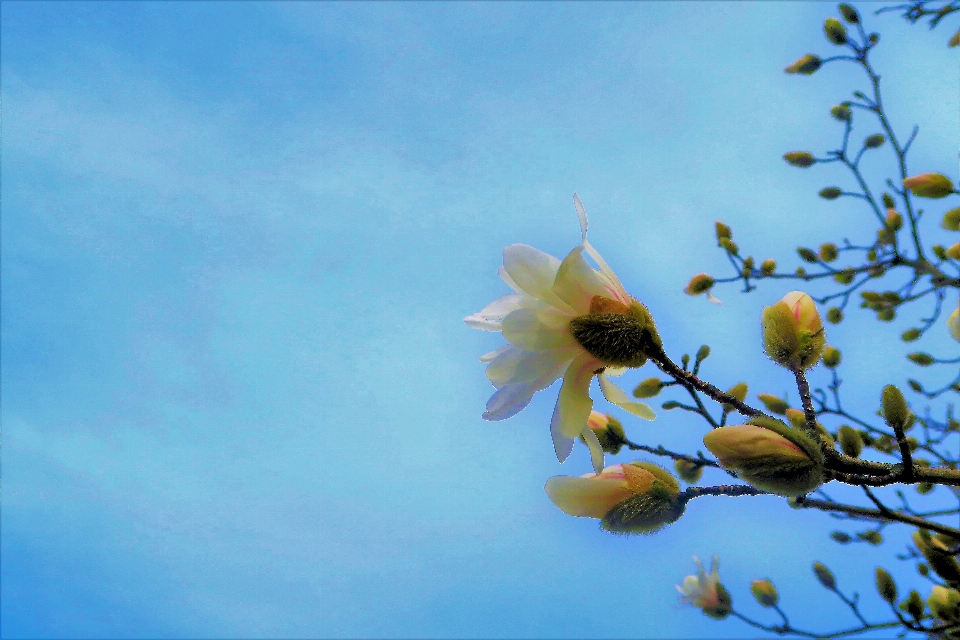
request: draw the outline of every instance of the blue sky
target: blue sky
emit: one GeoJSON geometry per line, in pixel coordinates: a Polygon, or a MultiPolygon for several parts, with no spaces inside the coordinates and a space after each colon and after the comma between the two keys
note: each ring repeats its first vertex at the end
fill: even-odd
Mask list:
{"type": "MultiPolygon", "coordinates": [[[[3,403],[2,636],[12,637],[741,637],[747,627],[677,607],[673,585],[694,569],[689,556],[721,554],[724,581],[743,610],[762,616],[747,590],[753,577],[773,578],[798,623],[821,630],[833,613],[808,570],[815,558],[835,568],[842,585],[861,585],[870,611],[873,566],[888,562],[893,550],[856,547],[857,555],[827,541],[831,520],[769,498],[697,500],[679,522],[654,537],[617,538],[553,508],[542,491],[548,476],[589,471],[584,449],[559,466],[547,430],[557,386],[509,421],[490,424],[479,419],[491,390],[476,357],[500,345],[499,336],[467,330],[461,319],[507,291],[496,275],[503,246],[522,241],[561,257],[580,241],[572,194],[578,191],[591,217],[591,239],[632,293],[651,307],[671,354],[714,346],[704,374],[723,388],[747,380],[753,391],[786,392],[791,382],[759,353],[758,311],[788,290],[768,285],[750,297],[722,289],[722,308],[681,294],[695,272],[725,273],[713,239],[713,220],[724,219],[745,251],[791,263],[794,247],[847,237],[867,241],[875,233],[864,210],[816,197],[826,184],[852,185],[831,168],[792,169],[779,159],[786,150],[832,148],[841,130],[826,113],[864,83],[851,69],[831,65],[812,77],[787,77],[781,69],[805,52],[830,53],[819,27],[833,5],[818,3],[68,3],[2,4],[3,165],[2,170],[3,403]]],[[[876,55],[898,131],[920,124],[911,163],[916,172],[955,168],[958,80],[951,72],[932,95],[928,69],[955,69],[944,27],[932,35],[889,14],[868,19],[884,36],[876,55]]],[[[830,327],[830,338],[857,373],[850,407],[871,413],[890,369],[902,368],[902,348],[877,348],[910,324],[830,327]]],[[[696,449],[704,425],[664,411],[655,423],[626,423],[633,440],[696,449]]],[[[866,169],[879,186],[887,166],[878,159],[866,169]]],[[[949,347],[935,335],[924,347],[949,347]]],[[[654,374],[630,373],[626,385],[654,374]]]]}

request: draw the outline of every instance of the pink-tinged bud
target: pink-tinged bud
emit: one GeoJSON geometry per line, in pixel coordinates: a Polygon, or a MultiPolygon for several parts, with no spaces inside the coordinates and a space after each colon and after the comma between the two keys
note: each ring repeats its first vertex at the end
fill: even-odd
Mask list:
{"type": "Polygon", "coordinates": [[[960,46],[960,30],[958,30],[950,39],[948,42],[948,47],[955,47],[960,46]]]}
{"type": "Polygon", "coordinates": [[[951,336],[960,343],[960,308],[958,308],[953,310],[953,311],[948,318],[947,322],[947,326],[951,336]]]}
{"type": "Polygon", "coordinates": [[[618,453],[626,441],[625,432],[620,422],[615,418],[607,414],[596,411],[591,411],[588,418],[587,425],[597,437],[603,451],[614,455],[618,453]]]}
{"type": "Polygon", "coordinates": [[[817,364],[825,344],[825,338],[822,322],[813,299],[805,293],[795,291],[788,294],[773,306],[764,308],[762,319],[764,346],[768,356],[780,365],[793,369],[805,369],[817,364]]]}
{"type": "Polygon", "coordinates": [[[760,418],[750,422],[762,422],[764,426],[749,424],[717,428],[705,435],[703,439],[705,446],[713,453],[724,468],[737,472],[743,480],[763,490],[785,496],[797,496],[806,494],[822,484],[822,454],[816,444],[804,434],[774,419],[760,418]]]}
{"type": "Polygon", "coordinates": [[[936,199],[945,197],[954,191],[954,186],[951,180],[947,177],[938,173],[925,173],[909,177],[903,180],[903,185],[915,195],[921,197],[936,199]]]}
{"type": "Polygon", "coordinates": [[[954,624],[960,622],[960,592],[940,585],[935,585],[932,589],[927,601],[927,605],[935,617],[949,624],[954,624]]]}
{"type": "Polygon", "coordinates": [[[751,591],[758,603],[765,607],[772,607],[778,604],[779,600],[779,595],[773,583],[769,580],[758,580],[753,581],[751,585],[751,591]]]}
{"type": "Polygon", "coordinates": [[[813,54],[806,54],[784,69],[787,74],[799,74],[810,75],[819,69],[822,63],[821,58],[813,54]]]}
{"type": "Polygon", "coordinates": [[[586,474],[580,477],[556,476],[549,479],[545,487],[546,492],[552,503],[568,515],[601,519],[602,526],[609,531],[619,533],[647,533],[655,531],[679,519],[684,509],[684,504],[678,500],[680,485],[674,476],[658,465],[645,462],[635,462],[607,467],[599,474],[586,474]]]}

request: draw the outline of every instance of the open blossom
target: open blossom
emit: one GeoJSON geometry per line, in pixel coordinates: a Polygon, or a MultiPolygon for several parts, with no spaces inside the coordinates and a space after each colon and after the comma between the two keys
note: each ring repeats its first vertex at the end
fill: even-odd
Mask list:
{"type": "Polygon", "coordinates": [[[646,359],[638,356],[629,359],[599,358],[597,348],[587,351],[599,335],[586,329],[577,338],[571,324],[586,317],[627,318],[625,324],[634,320],[629,314],[648,313],[637,301],[627,294],[616,275],[587,241],[587,217],[576,194],[574,200],[580,218],[582,242],[561,261],[528,245],[515,244],[505,248],[499,275],[514,292],[497,299],[478,313],[464,319],[471,328],[501,332],[509,344],[480,358],[487,363],[486,375],[497,389],[488,402],[483,417],[488,420],[503,420],[516,414],[528,405],[535,393],[545,389],[558,379],[563,380],[551,423],[551,431],[558,459],[562,462],[571,452],[575,438],[582,435],[592,452],[596,472],[602,468],[602,453],[596,435],[586,424],[594,403],[588,393],[593,377],[598,376],[602,393],[609,401],[640,417],[653,420],[655,414],[646,404],[634,402],[603,374],[618,375],[627,366],[639,366],[646,359]],[[600,269],[591,268],[584,254],[592,258],[600,269]]]}
{"type": "Polygon", "coordinates": [[[689,604],[700,609],[708,616],[720,619],[726,617],[731,612],[731,599],[726,589],[722,586],[718,572],[719,560],[715,554],[712,560],[710,574],[707,573],[698,557],[693,557],[698,569],[697,575],[690,575],[685,578],[682,585],[676,585],[677,590],[681,593],[680,603],[689,604]]]}

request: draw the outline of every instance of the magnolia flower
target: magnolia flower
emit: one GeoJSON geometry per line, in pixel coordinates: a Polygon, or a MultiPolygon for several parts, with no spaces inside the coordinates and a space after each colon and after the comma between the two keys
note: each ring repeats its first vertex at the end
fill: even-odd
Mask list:
{"type": "Polygon", "coordinates": [[[947,324],[950,335],[960,343],[960,307],[956,308],[947,319],[947,324]]]}
{"type": "Polygon", "coordinates": [[[563,381],[551,422],[551,431],[557,456],[561,462],[568,458],[576,437],[581,436],[591,449],[595,470],[599,473],[603,467],[599,441],[587,423],[593,404],[589,391],[593,376],[598,376],[601,390],[607,400],[640,417],[652,420],[656,414],[645,404],[631,401],[627,394],[608,379],[606,375],[619,375],[629,366],[640,366],[647,359],[634,349],[605,356],[602,331],[591,325],[581,328],[575,338],[575,329],[585,318],[622,319],[631,338],[650,326],[645,338],[656,334],[648,311],[626,292],[615,274],[587,240],[587,218],[579,197],[573,196],[580,220],[582,244],[571,251],[562,261],[527,245],[515,244],[505,248],[499,275],[514,292],[497,299],[478,313],[464,319],[471,328],[501,332],[509,344],[481,357],[481,362],[489,362],[485,373],[497,390],[487,403],[484,419],[495,421],[511,417],[527,406],[536,392],[546,389],[560,377],[563,381]],[[600,269],[591,268],[584,254],[591,257],[600,269]]]}
{"type": "Polygon", "coordinates": [[[698,569],[697,575],[690,575],[685,578],[682,585],[676,585],[677,590],[681,593],[680,603],[689,604],[700,609],[708,616],[719,619],[726,617],[731,612],[731,599],[726,589],[722,586],[718,572],[719,561],[718,556],[714,555],[711,564],[711,573],[707,574],[699,558],[694,555],[693,559],[698,569]]]}

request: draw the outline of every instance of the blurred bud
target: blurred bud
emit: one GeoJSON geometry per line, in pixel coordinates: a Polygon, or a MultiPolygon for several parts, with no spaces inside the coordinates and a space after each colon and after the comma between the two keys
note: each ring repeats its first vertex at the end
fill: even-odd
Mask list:
{"type": "MultiPolygon", "coordinates": [[[[921,529],[914,532],[913,541],[918,550],[922,554],[932,570],[950,585],[960,587],[960,564],[955,556],[950,553],[951,549],[949,543],[940,538],[933,538],[928,530],[921,529]]],[[[960,541],[952,540],[953,545],[960,543],[960,541]]]]}
{"type": "Polygon", "coordinates": [[[833,278],[837,283],[845,285],[851,283],[855,277],[855,273],[853,269],[848,267],[839,272],[834,274],[833,278]]]}
{"type": "Polygon", "coordinates": [[[882,543],[883,539],[882,535],[879,531],[875,530],[870,530],[857,534],[857,537],[872,545],[876,546],[882,543]]]}
{"type": "Polygon", "coordinates": [[[816,161],[813,155],[808,152],[787,152],[783,157],[788,163],[794,166],[805,168],[813,165],[816,161]]]}
{"type": "Polygon", "coordinates": [[[614,416],[596,411],[591,411],[587,421],[587,425],[597,437],[603,451],[614,455],[619,453],[626,440],[625,433],[621,423],[614,416]]]}
{"type": "Polygon", "coordinates": [[[788,368],[808,368],[817,364],[825,342],[825,337],[821,320],[814,301],[810,296],[802,292],[796,291],[787,294],[776,304],[764,308],[762,316],[764,346],[768,356],[777,363],[788,368]]]}
{"type": "Polygon", "coordinates": [[[872,45],[876,45],[880,40],[880,35],[877,33],[871,33],[868,37],[868,42],[872,45]]]}
{"type": "Polygon", "coordinates": [[[960,231],[960,207],[946,211],[942,219],[941,226],[944,230],[954,231],[960,231]]]}
{"type": "Polygon", "coordinates": [[[917,570],[918,574],[925,577],[929,575],[929,565],[921,562],[917,564],[917,570]]]}
{"type": "Polygon", "coordinates": [[[866,253],[868,261],[873,262],[877,261],[877,254],[876,250],[872,249],[871,249],[866,253]]]}
{"type": "Polygon", "coordinates": [[[806,417],[804,411],[790,408],[785,411],[785,415],[794,429],[803,430],[806,428],[806,417]]]}
{"type": "Polygon", "coordinates": [[[822,198],[826,199],[831,200],[838,198],[842,195],[842,190],[837,187],[827,187],[820,190],[819,194],[822,198]]]}
{"type": "Polygon", "coordinates": [[[914,486],[918,494],[925,495],[931,493],[933,490],[935,485],[929,482],[922,482],[914,486]]]}
{"type": "MultiPolygon", "coordinates": [[[[880,245],[891,245],[895,243],[895,232],[888,228],[884,227],[877,231],[877,240],[880,245]]],[[[869,269],[868,272],[872,277],[878,277],[874,275],[874,269],[869,269]]]]}
{"type": "Polygon", "coordinates": [[[784,69],[787,74],[799,74],[810,75],[819,69],[822,63],[820,57],[813,54],[806,54],[784,69]]]}
{"type": "Polygon", "coordinates": [[[819,562],[814,562],[813,569],[815,574],[819,582],[826,588],[830,590],[836,590],[836,580],[834,575],[826,566],[819,562]]]}
{"type": "Polygon", "coordinates": [[[922,352],[915,352],[907,355],[908,359],[920,366],[928,366],[934,363],[935,359],[929,354],[922,352]]]}
{"type": "Polygon", "coordinates": [[[799,277],[803,278],[806,277],[806,271],[803,267],[799,267],[795,270],[795,274],[799,277]]]}
{"type": "Polygon", "coordinates": [[[845,21],[851,24],[858,24],[860,20],[858,13],[853,7],[847,4],[841,4],[837,6],[845,21]]]}
{"type": "Polygon", "coordinates": [[[716,235],[718,241],[723,238],[732,239],[732,232],[731,228],[727,225],[720,221],[716,221],[715,225],[716,235]]]}
{"type": "Polygon", "coordinates": [[[903,219],[900,213],[893,209],[888,209],[885,220],[886,228],[893,231],[897,231],[901,229],[903,224],[903,219]]]}
{"type": "Polygon", "coordinates": [[[788,403],[782,399],[772,394],[761,393],[757,394],[757,398],[765,405],[766,409],[772,413],[779,415],[784,415],[789,408],[788,403]]]}
{"type": "Polygon", "coordinates": [[[744,261],[743,267],[741,272],[744,277],[747,277],[753,274],[752,273],[754,268],[755,262],[753,257],[746,257],[744,261]]]}
{"type": "Polygon", "coordinates": [[[863,442],[858,431],[847,425],[842,425],[838,431],[838,438],[840,443],[841,451],[846,455],[852,457],[859,457],[863,447],[863,442]]]}
{"type": "Polygon", "coordinates": [[[842,355],[840,351],[834,347],[830,346],[826,346],[824,349],[822,358],[824,365],[828,368],[832,369],[836,367],[840,364],[842,355]]]}
{"type": "Polygon", "coordinates": [[[698,363],[704,360],[709,356],[711,351],[709,345],[702,345],[698,350],[696,354],[696,360],[698,363]]]}
{"type": "Polygon", "coordinates": [[[761,273],[768,276],[776,272],[776,261],[768,258],[764,260],[761,264],[761,273]]]}
{"type": "Polygon", "coordinates": [[[848,104],[842,103],[831,108],[831,115],[837,120],[843,122],[849,121],[851,117],[851,112],[848,104]]]}
{"type": "Polygon", "coordinates": [[[825,262],[833,262],[838,256],[838,250],[835,244],[831,243],[825,243],[820,246],[819,253],[819,259],[825,262]]]}
{"type": "Polygon", "coordinates": [[[899,608],[907,613],[917,621],[918,621],[923,617],[924,611],[924,603],[919,593],[915,590],[912,589],[908,597],[897,606],[899,608]]]}
{"type": "Polygon", "coordinates": [[[953,310],[947,320],[947,325],[949,333],[956,341],[960,342],[960,307],[953,310]]]}
{"type": "Polygon", "coordinates": [[[888,426],[896,430],[901,430],[907,422],[910,413],[907,404],[903,395],[897,387],[893,385],[888,385],[883,388],[881,396],[882,409],[883,417],[888,426]]]}
{"type": "Polygon", "coordinates": [[[836,45],[844,45],[847,41],[846,29],[840,21],[834,18],[826,18],[824,25],[824,31],[826,36],[829,41],[836,45]]]}
{"type": "Polygon", "coordinates": [[[737,472],[743,480],[760,489],[784,496],[797,496],[806,494],[822,484],[822,454],[817,444],[803,433],[789,427],[781,421],[770,418],[755,418],[747,424],[713,429],[703,437],[704,445],[713,453],[724,468],[737,472]]]}
{"type": "Polygon", "coordinates": [[[890,322],[894,320],[896,316],[895,310],[891,308],[886,308],[878,310],[877,315],[877,320],[884,322],[890,322]]]}
{"type": "Polygon", "coordinates": [[[909,177],[903,180],[903,185],[912,192],[915,196],[935,199],[942,198],[952,193],[954,187],[952,181],[944,175],[937,173],[925,173],[909,177]]]}
{"type": "Polygon", "coordinates": [[[916,340],[920,337],[921,333],[920,329],[915,328],[911,328],[903,332],[901,336],[902,341],[907,342],[911,342],[916,340]]]}
{"type": "Polygon", "coordinates": [[[679,477],[686,483],[691,484],[698,482],[703,472],[703,466],[694,462],[681,459],[679,459],[674,462],[675,469],[679,477]]]}
{"type": "Polygon", "coordinates": [[[936,244],[931,247],[931,249],[934,254],[938,259],[942,260],[946,259],[946,254],[945,249],[942,245],[936,244]]]}
{"type": "Polygon", "coordinates": [[[960,260],[960,242],[958,242],[948,248],[944,252],[944,256],[951,259],[956,260],[960,260]]]}
{"type": "Polygon", "coordinates": [[[835,531],[830,534],[830,536],[833,540],[841,544],[846,544],[850,543],[852,539],[849,535],[844,532],[839,531],[835,531]]]}
{"type": "MultiPolygon", "coordinates": [[[[726,393],[731,396],[742,402],[744,401],[747,395],[748,391],[748,385],[742,382],[735,385],[729,389],[726,393]]],[[[732,406],[730,406],[730,410],[734,410],[732,406]]]]}
{"type": "Polygon", "coordinates": [[[698,570],[696,575],[687,576],[681,585],[675,586],[681,594],[680,602],[684,604],[689,604],[702,610],[705,615],[715,619],[722,619],[728,616],[732,610],[732,600],[728,591],[722,586],[718,572],[719,562],[718,556],[714,556],[711,565],[711,570],[708,575],[698,557],[693,556],[698,570]]]}
{"type": "Polygon", "coordinates": [[[940,620],[948,624],[952,624],[960,622],[960,594],[957,590],[938,585],[934,585],[926,603],[933,615],[940,620]]]}
{"type": "Polygon", "coordinates": [[[874,134],[867,137],[864,141],[863,146],[870,149],[877,148],[883,145],[885,141],[885,137],[881,134],[874,134]]]}
{"type": "Polygon", "coordinates": [[[891,575],[883,568],[877,566],[875,573],[877,591],[886,602],[893,604],[897,598],[897,587],[891,575]]]}
{"type": "Polygon", "coordinates": [[[738,245],[728,238],[721,238],[719,241],[719,245],[732,255],[737,255],[739,250],[738,245]]]}
{"type": "Polygon", "coordinates": [[[958,30],[950,39],[948,42],[948,47],[953,47],[960,46],[960,30],[958,30]]]}
{"type": "Polygon", "coordinates": [[[569,515],[583,517],[599,518],[604,529],[617,533],[651,533],[679,519],[684,509],[684,504],[678,500],[680,485],[670,473],[657,465],[646,462],[634,462],[605,468],[600,474],[586,474],[580,477],[558,476],[550,478],[544,489],[553,504],[569,515]]]}
{"type": "Polygon", "coordinates": [[[843,317],[843,313],[841,309],[836,307],[830,307],[827,312],[827,320],[832,324],[838,324],[842,321],[843,317]]]}
{"type": "Polygon", "coordinates": [[[768,607],[772,607],[778,604],[779,600],[779,595],[773,583],[769,580],[758,580],[753,581],[751,585],[751,591],[757,601],[761,606],[768,607]]]}
{"type": "Polygon", "coordinates": [[[882,195],[882,200],[885,208],[890,209],[896,206],[894,198],[888,193],[884,192],[882,195]]]}
{"type": "Polygon", "coordinates": [[[658,395],[662,387],[662,381],[655,377],[644,379],[633,391],[633,395],[638,398],[649,398],[658,395]]]}
{"type": "Polygon", "coordinates": [[[816,253],[810,249],[805,247],[798,247],[797,250],[798,255],[805,261],[809,263],[815,263],[819,261],[819,259],[816,253]]]}

